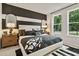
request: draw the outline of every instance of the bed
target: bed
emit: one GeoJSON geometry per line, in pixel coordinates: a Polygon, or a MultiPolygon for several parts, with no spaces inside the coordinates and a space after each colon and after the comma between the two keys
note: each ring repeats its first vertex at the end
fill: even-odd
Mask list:
{"type": "Polygon", "coordinates": [[[19,45],[21,49],[21,52],[22,52],[23,56],[44,56],[51,52],[51,51],[53,51],[59,48],[62,47],[63,43],[62,39],[58,37],[55,37],[50,35],[44,35],[44,34],[41,34],[40,36],[34,36],[34,35],[31,35],[31,36],[21,36],[19,40],[19,45]],[[28,42],[32,42],[32,43],[30,43],[31,45],[28,46],[31,46],[32,49],[29,48],[29,50],[27,49],[28,42]],[[35,45],[36,43],[33,43],[37,41],[34,41],[35,40],[38,39],[37,42],[39,42],[39,44],[35,45]],[[40,41],[38,41],[40,39],[40,41]],[[33,39],[35,39],[33,40],[33,39]],[[33,44],[35,44],[33,45],[33,44]],[[32,46],[31,45],[32,45],[32,46]],[[35,45],[35,46],[34,45],[35,45]],[[33,47],[32,47],[33,46],[33,47]],[[40,47],[39,47],[40,46],[40,47]],[[28,51],[29,51],[29,52],[28,51]]]}

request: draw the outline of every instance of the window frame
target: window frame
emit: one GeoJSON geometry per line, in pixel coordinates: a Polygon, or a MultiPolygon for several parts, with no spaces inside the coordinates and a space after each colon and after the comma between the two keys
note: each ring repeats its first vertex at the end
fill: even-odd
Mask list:
{"type": "MultiPolygon", "coordinates": [[[[68,10],[67,13],[67,36],[75,37],[79,37],[78,35],[73,35],[69,34],[69,12],[79,9],[79,8],[73,8],[75,9],[68,10]]],[[[72,22],[70,23],[74,23],[76,22],[72,22]]]]}
{"type": "Polygon", "coordinates": [[[59,14],[57,14],[53,15],[52,23],[53,21],[52,26],[53,32],[56,34],[61,34],[62,28],[62,16],[60,12],[59,14]],[[61,24],[60,22],[61,26],[61,31],[54,31],[54,25],[57,25],[55,24],[54,23],[54,17],[57,16],[58,16],[61,15],[61,24]]]}

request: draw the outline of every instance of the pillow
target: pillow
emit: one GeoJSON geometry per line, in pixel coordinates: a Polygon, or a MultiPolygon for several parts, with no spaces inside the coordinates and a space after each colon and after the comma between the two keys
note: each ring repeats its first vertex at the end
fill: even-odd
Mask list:
{"type": "Polygon", "coordinates": [[[40,37],[34,37],[36,38],[29,39],[26,43],[25,48],[26,52],[33,52],[39,50],[41,46],[41,42],[42,42],[40,39],[40,37]]]}

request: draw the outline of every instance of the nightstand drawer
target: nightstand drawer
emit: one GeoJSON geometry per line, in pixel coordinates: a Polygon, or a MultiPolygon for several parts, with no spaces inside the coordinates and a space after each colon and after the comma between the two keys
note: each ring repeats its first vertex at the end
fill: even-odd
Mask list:
{"type": "Polygon", "coordinates": [[[17,41],[18,37],[14,35],[10,35],[12,36],[3,36],[2,39],[2,47],[5,47],[15,45],[17,44],[17,41]]]}

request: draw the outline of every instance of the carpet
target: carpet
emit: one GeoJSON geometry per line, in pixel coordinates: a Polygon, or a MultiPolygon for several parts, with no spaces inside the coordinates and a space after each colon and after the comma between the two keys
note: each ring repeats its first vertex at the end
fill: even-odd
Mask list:
{"type": "Polygon", "coordinates": [[[79,54],[79,49],[74,48],[71,47],[67,49],[69,50],[78,54],[79,54]]]}

